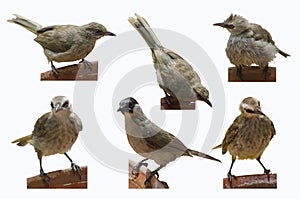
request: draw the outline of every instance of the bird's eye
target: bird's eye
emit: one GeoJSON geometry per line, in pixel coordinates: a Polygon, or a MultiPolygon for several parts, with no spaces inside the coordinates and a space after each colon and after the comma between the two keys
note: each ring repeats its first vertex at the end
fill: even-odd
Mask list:
{"type": "Polygon", "coordinates": [[[69,104],[69,101],[67,101],[63,103],[62,107],[67,108],[68,108],[69,104]]]}
{"type": "Polygon", "coordinates": [[[97,29],[95,30],[96,34],[100,34],[101,32],[101,30],[99,29],[97,29]]]}
{"type": "Polygon", "coordinates": [[[53,102],[51,102],[51,103],[51,107],[53,110],[54,106],[53,102]]]}
{"type": "Polygon", "coordinates": [[[129,102],[129,108],[133,108],[134,106],[135,105],[131,102],[129,102]]]}

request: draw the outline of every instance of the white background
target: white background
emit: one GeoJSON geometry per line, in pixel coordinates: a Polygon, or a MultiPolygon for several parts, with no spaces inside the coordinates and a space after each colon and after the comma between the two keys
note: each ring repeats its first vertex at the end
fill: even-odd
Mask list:
{"type": "MultiPolygon", "coordinates": [[[[35,198],[69,197],[78,198],[95,196],[100,197],[143,197],[143,198],[186,195],[193,198],[197,198],[205,196],[215,197],[219,196],[235,198],[241,196],[245,198],[281,196],[297,192],[297,183],[299,162],[296,158],[298,154],[298,129],[296,125],[298,121],[298,85],[299,63],[298,54],[300,50],[298,37],[300,33],[297,24],[300,16],[298,4],[293,0],[279,1],[268,1],[254,0],[250,1],[214,0],[202,2],[198,1],[174,1],[169,0],[161,1],[116,0],[104,1],[67,1],[55,0],[49,1],[17,0],[2,1],[0,9],[1,43],[1,94],[0,102],[1,108],[0,145],[2,153],[1,168],[1,182],[2,194],[35,198]],[[222,164],[195,158],[184,157],[160,172],[161,180],[167,181],[170,186],[170,190],[153,190],[147,191],[129,190],[127,174],[121,173],[101,164],[92,157],[81,144],[80,139],[76,142],[69,154],[78,165],[88,165],[88,190],[41,190],[26,190],[26,178],[38,174],[39,167],[35,152],[31,146],[21,148],[11,144],[12,140],[30,133],[36,120],[44,113],[50,110],[50,99],[56,95],[67,95],[72,101],[74,82],[40,82],[40,73],[50,69],[41,47],[33,41],[34,35],[22,28],[6,22],[15,13],[20,14],[38,22],[43,25],[64,24],[84,24],[95,20],[105,25],[107,29],[117,34],[134,29],[126,19],[137,12],[147,19],[152,27],[168,29],[185,35],[199,44],[208,54],[215,64],[223,81],[226,95],[226,114],[220,138],[215,144],[220,143],[228,127],[239,113],[238,106],[244,97],[253,96],[260,100],[263,110],[274,122],[277,133],[262,157],[262,161],[265,166],[278,174],[278,190],[234,190],[230,191],[222,189],[222,178],[226,176],[232,157],[228,154],[222,156],[220,150],[211,151],[209,154],[222,160],[222,164]],[[224,52],[229,34],[226,30],[212,26],[213,23],[222,22],[231,12],[242,15],[251,21],[260,24],[272,33],[273,38],[279,47],[291,55],[288,59],[279,56],[269,65],[277,67],[277,83],[227,83],[227,69],[230,64],[224,52]]],[[[262,173],[262,169],[256,161],[236,161],[232,173],[238,175],[256,173],[262,173]]],[[[43,158],[45,171],[67,168],[70,164],[62,154],[43,158]]],[[[107,115],[106,128],[110,124],[112,129],[120,131],[117,135],[116,142],[119,147],[132,152],[125,136],[111,117],[111,112],[101,112],[107,115]]],[[[152,107],[153,103],[146,104],[146,96],[140,91],[136,95],[144,108],[146,115],[150,115],[148,107],[152,107]]],[[[208,106],[201,102],[197,105],[202,115],[210,115],[211,110],[208,106]]],[[[197,136],[190,147],[194,149],[201,149],[201,138],[197,136]]],[[[144,64],[151,64],[150,54],[146,52],[136,59],[146,60],[144,64]]],[[[163,128],[177,135],[176,128],[169,121],[163,128]]],[[[162,93],[158,87],[152,86],[153,94],[160,98],[162,93]]],[[[109,81],[118,82],[117,75],[112,77],[109,81]]],[[[104,38],[97,42],[98,45],[110,38],[104,38]]],[[[131,61],[127,59],[130,71],[131,61]]],[[[208,86],[214,82],[204,82],[208,86]]],[[[104,150],[99,145],[99,150],[104,150]]],[[[109,140],[113,143],[111,136],[109,140]]]]}

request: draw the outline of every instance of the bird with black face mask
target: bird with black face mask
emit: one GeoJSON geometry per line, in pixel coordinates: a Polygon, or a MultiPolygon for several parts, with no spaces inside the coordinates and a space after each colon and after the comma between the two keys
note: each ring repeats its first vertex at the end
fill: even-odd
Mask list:
{"type": "Polygon", "coordinates": [[[129,144],[133,149],[137,153],[142,156],[146,158],[137,164],[134,168],[139,168],[143,162],[149,159],[153,160],[160,166],[156,169],[150,173],[145,182],[146,185],[156,173],[158,176],[158,171],[169,163],[173,161],[177,158],[181,156],[197,156],[220,162],[220,160],[203,153],[187,148],[180,140],[170,133],[165,131],[149,120],[143,112],[140,106],[136,100],[132,97],[128,97],[120,102],[118,111],[121,111],[125,118],[125,128],[129,144]]]}
{"type": "Polygon", "coordinates": [[[130,17],[128,20],[132,25],[141,35],[148,45],[151,50],[158,83],[165,93],[168,105],[172,104],[170,97],[171,96],[175,98],[179,101],[193,102],[199,100],[206,102],[209,106],[213,107],[209,99],[209,91],[201,84],[201,80],[199,76],[190,64],[184,59],[179,55],[172,51],[162,46],[162,45],[149,25],[145,19],[139,15],[135,14],[137,18],[130,17]]]}
{"type": "Polygon", "coordinates": [[[236,15],[231,14],[224,22],[213,24],[216,26],[220,26],[227,29],[230,33],[229,39],[227,43],[226,54],[232,64],[234,64],[237,68],[237,74],[242,80],[242,68],[247,67],[251,67],[252,64],[255,64],[262,68],[266,79],[268,71],[268,66],[269,62],[273,60],[276,54],[278,53],[285,57],[291,56],[284,52],[277,47],[274,42],[270,33],[259,25],[254,23],[249,23],[249,21],[242,16],[236,15]]]}
{"type": "Polygon", "coordinates": [[[231,186],[232,180],[232,176],[231,171],[236,158],[243,160],[246,159],[256,159],[260,164],[263,168],[265,174],[269,174],[270,170],[265,168],[260,159],[263,153],[271,140],[275,134],[275,129],[272,121],[261,111],[260,102],[256,99],[252,97],[246,97],[241,103],[239,108],[241,113],[234,121],[228,129],[223,140],[221,144],[212,149],[222,148],[222,154],[225,154],[228,150],[232,157],[232,162],[228,174],[228,179],[231,186]]]}
{"type": "Polygon", "coordinates": [[[35,124],[32,134],[23,137],[15,140],[11,143],[17,143],[18,146],[24,146],[28,144],[33,145],[38,157],[40,164],[40,175],[47,186],[49,186],[49,182],[50,178],[44,171],[42,165],[42,157],[57,154],[64,154],[68,158],[71,163],[71,166],[74,171],[78,173],[81,178],[81,170],[79,166],[74,163],[67,153],[75,142],[77,138],[80,131],[82,131],[82,124],[81,120],[76,113],[73,112],[72,107],[68,99],[64,96],[57,96],[52,99],[51,104],[51,112],[46,113],[39,118],[35,124]]]}
{"type": "Polygon", "coordinates": [[[91,64],[84,60],[84,59],[93,49],[95,45],[96,41],[104,36],[115,36],[115,34],[107,31],[105,27],[99,23],[93,22],[81,26],[71,25],[55,25],[44,27],[37,23],[25,18],[25,17],[15,14],[16,18],[8,20],[8,22],[14,23],[19,25],[23,27],[36,35],[35,41],[41,45],[44,49],[44,53],[51,65],[52,70],[56,77],[58,77],[58,71],[54,65],[52,61],[59,62],[69,62],[79,60],[87,64],[91,64]]]}

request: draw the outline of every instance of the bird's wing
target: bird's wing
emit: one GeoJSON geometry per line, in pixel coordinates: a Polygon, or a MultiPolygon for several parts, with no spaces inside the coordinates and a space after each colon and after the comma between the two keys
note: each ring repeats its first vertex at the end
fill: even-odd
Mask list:
{"type": "Polygon", "coordinates": [[[81,120],[77,114],[73,112],[73,114],[72,112],[70,116],[71,124],[72,122],[75,126],[77,130],[77,132],[83,131],[82,130],[83,128],[81,120]]]}
{"type": "Polygon", "coordinates": [[[189,83],[192,88],[194,88],[196,92],[198,92],[197,90],[200,85],[201,87],[201,80],[199,76],[192,66],[184,59],[179,55],[172,51],[167,49],[163,50],[169,55],[172,60],[174,60],[174,63],[172,68],[177,71],[179,75],[180,75],[189,83]]]}
{"type": "Polygon", "coordinates": [[[76,38],[71,38],[73,37],[70,30],[70,25],[68,26],[60,25],[62,26],[50,26],[42,28],[37,31],[37,36],[34,40],[40,44],[40,45],[49,50],[56,53],[60,53],[68,51],[72,46],[74,42],[72,41],[76,38]]]}
{"type": "Polygon", "coordinates": [[[161,130],[161,131],[155,134],[154,136],[146,138],[145,139],[149,147],[155,149],[159,149],[175,154],[181,153],[183,154],[187,151],[187,147],[177,138],[173,135],[163,130],[161,130]]]}
{"type": "Polygon", "coordinates": [[[265,29],[260,26],[260,25],[252,23],[253,24],[249,24],[251,25],[251,30],[252,30],[254,34],[253,36],[255,40],[263,40],[273,44],[275,44],[275,43],[272,38],[271,34],[265,29]]]}
{"type": "MultiPolygon", "coordinates": [[[[49,117],[51,113],[49,112],[41,116],[36,122],[34,126],[34,131],[33,129],[32,135],[35,137],[41,137],[46,134],[49,130],[49,129],[53,129],[54,125],[57,125],[58,127],[58,123],[56,122],[50,122],[51,118],[49,117]],[[51,125],[48,124],[51,123],[51,125]]],[[[53,117],[52,118],[53,120],[53,117]]]]}
{"type": "Polygon", "coordinates": [[[231,125],[228,129],[222,142],[222,154],[225,154],[227,151],[227,146],[235,139],[239,132],[239,125],[240,121],[239,123],[241,117],[239,116],[238,116],[231,125]]]}

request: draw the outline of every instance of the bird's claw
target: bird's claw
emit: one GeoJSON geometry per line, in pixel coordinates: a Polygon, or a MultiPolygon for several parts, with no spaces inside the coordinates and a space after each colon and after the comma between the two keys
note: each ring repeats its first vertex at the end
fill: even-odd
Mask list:
{"type": "Polygon", "coordinates": [[[159,176],[158,171],[153,171],[151,172],[150,173],[148,177],[147,177],[144,183],[144,185],[148,185],[146,184],[149,183],[154,176],[155,175],[156,175],[158,180],[159,176]]]}
{"type": "Polygon", "coordinates": [[[267,80],[269,69],[269,67],[267,66],[263,68],[263,71],[264,79],[267,80]]]}
{"type": "Polygon", "coordinates": [[[147,167],[148,165],[148,163],[142,162],[141,162],[137,164],[132,168],[131,174],[137,178],[139,174],[141,166],[143,166],[147,167]]]}
{"type": "Polygon", "coordinates": [[[71,165],[71,167],[75,173],[76,172],[80,177],[81,180],[82,176],[81,167],[72,162],[71,165]]]}
{"type": "Polygon", "coordinates": [[[84,59],[83,59],[78,63],[82,63],[85,67],[87,67],[89,71],[92,71],[92,65],[94,65],[90,62],[84,59]]]}
{"type": "Polygon", "coordinates": [[[236,180],[236,176],[231,174],[232,173],[228,173],[227,175],[230,187],[231,189],[232,187],[232,178],[235,178],[236,180]]]}
{"type": "Polygon", "coordinates": [[[270,176],[271,170],[269,169],[265,169],[264,172],[264,174],[266,174],[268,178],[268,181],[270,181],[270,176]]]}
{"type": "Polygon", "coordinates": [[[49,183],[50,177],[46,174],[48,173],[45,173],[41,168],[40,173],[40,175],[43,181],[47,186],[48,187],[49,187],[49,183]]]}

